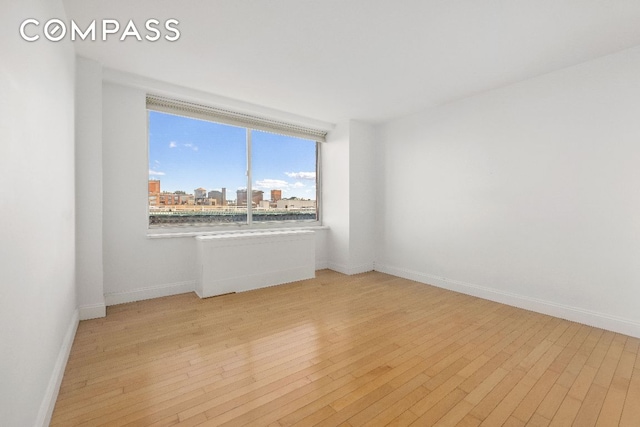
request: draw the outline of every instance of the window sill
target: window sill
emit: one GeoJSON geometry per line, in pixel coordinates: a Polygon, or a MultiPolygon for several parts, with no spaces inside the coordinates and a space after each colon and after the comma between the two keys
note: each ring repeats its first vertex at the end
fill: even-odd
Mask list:
{"type": "Polygon", "coordinates": [[[238,227],[231,229],[199,230],[192,230],[188,231],[184,229],[151,229],[147,231],[147,239],[183,238],[189,237],[215,235],[224,234],[256,233],[270,231],[297,230],[309,230],[313,231],[322,230],[328,230],[330,227],[323,225],[300,225],[298,226],[292,225],[276,227],[271,226],[259,227],[238,227]]]}

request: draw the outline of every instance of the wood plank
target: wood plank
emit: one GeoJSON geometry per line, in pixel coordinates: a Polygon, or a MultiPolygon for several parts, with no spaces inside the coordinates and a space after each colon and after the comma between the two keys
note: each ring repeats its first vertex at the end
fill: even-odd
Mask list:
{"type": "Polygon", "coordinates": [[[466,426],[637,425],[640,413],[640,340],[376,272],[348,276],[323,269],[315,279],[203,300],[190,293],[109,307],[106,318],[80,322],[52,417],[51,426],[121,426],[266,425],[271,427],[294,425],[358,426],[411,425],[466,426]]]}
{"type": "Polygon", "coordinates": [[[625,400],[621,417],[620,424],[622,426],[628,426],[630,427],[637,423],[640,418],[640,405],[637,403],[640,402],[640,353],[636,359],[636,363],[625,400]]]}

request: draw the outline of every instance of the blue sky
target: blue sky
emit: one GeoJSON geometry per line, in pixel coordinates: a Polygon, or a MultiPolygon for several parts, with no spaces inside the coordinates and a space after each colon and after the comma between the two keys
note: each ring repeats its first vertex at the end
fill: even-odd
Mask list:
{"type": "MultiPolygon", "coordinates": [[[[149,178],[161,180],[161,190],[173,192],[179,190],[192,194],[194,189],[201,187],[211,190],[219,190],[223,187],[227,187],[227,198],[234,201],[236,189],[246,188],[246,130],[242,128],[153,111],[149,111],[149,178]]],[[[253,189],[265,191],[265,199],[269,199],[271,189],[281,189],[283,198],[293,196],[315,200],[315,142],[307,140],[253,130],[252,138],[253,189]]]]}

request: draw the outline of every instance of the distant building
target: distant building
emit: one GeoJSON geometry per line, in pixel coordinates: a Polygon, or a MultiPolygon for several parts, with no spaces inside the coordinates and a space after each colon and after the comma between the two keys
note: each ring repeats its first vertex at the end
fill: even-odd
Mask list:
{"type": "Polygon", "coordinates": [[[210,200],[215,200],[216,203],[214,204],[218,205],[222,205],[222,192],[215,190],[211,191],[209,191],[207,195],[210,200]]]}
{"type": "Polygon", "coordinates": [[[149,206],[159,206],[160,183],[160,180],[148,180],[148,200],[149,206]]]}
{"type": "Polygon", "coordinates": [[[273,202],[277,202],[277,201],[282,199],[282,190],[278,189],[274,189],[270,191],[271,195],[271,201],[273,202]]]}
{"type": "Polygon", "coordinates": [[[198,188],[194,190],[194,194],[195,204],[198,205],[202,205],[206,204],[207,194],[207,190],[203,188],[198,188]]]}
{"type": "Polygon", "coordinates": [[[305,208],[310,209],[316,209],[316,200],[285,199],[283,200],[279,200],[276,205],[278,209],[301,209],[305,208]]]}
{"type": "MultiPolygon", "coordinates": [[[[236,202],[237,206],[247,205],[247,192],[246,188],[241,190],[237,190],[237,197],[236,202]]],[[[263,191],[253,190],[252,193],[252,204],[257,206],[263,199],[263,191]]]]}
{"type": "Polygon", "coordinates": [[[222,191],[213,190],[208,192],[208,197],[212,202],[212,204],[219,206],[225,206],[227,205],[226,196],[226,188],[222,188],[222,191]],[[215,200],[215,203],[213,203],[213,200],[215,200]]]}
{"type": "Polygon", "coordinates": [[[176,206],[189,204],[189,201],[194,197],[186,194],[182,194],[163,192],[165,193],[161,193],[157,196],[158,202],[155,206],[176,206]]]}
{"type": "Polygon", "coordinates": [[[194,196],[185,194],[183,191],[178,191],[174,193],[168,192],[160,192],[160,180],[149,180],[149,188],[148,199],[150,207],[165,207],[194,204],[193,197],[194,196]]]}
{"type": "Polygon", "coordinates": [[[153,193],[160,193],[160,180],[149,180],[148,183],[148,191],[150,194],[153,193]]]}

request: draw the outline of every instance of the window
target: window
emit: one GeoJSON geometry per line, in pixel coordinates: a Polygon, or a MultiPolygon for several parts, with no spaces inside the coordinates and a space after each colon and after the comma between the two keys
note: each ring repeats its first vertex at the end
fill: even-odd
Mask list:
{"type": "Polygon", "coordinates": [[[311,223],[319,221],[318,154],[318,141],[324,141],[324,133],[288,124],[149,95],[147,99],[149,164],[148,215],[150,228],[175,227],[205,227],[230,225],[291,224],[296,222],[311,223]]]}

